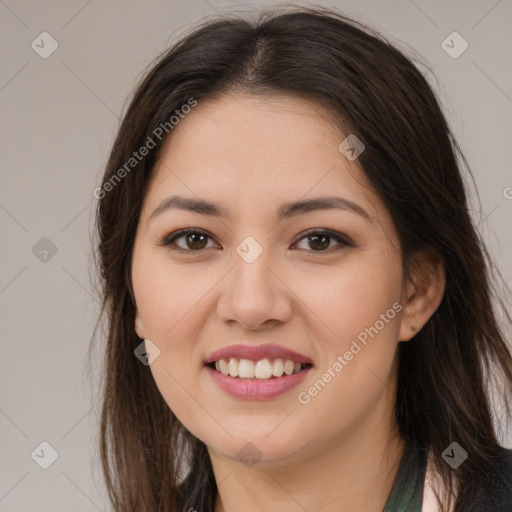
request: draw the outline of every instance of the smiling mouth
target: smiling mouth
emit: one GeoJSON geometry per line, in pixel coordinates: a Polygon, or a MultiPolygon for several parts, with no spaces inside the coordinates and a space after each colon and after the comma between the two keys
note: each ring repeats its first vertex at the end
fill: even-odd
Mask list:
{"type": "Polygon", "coordinates": [[[268,380],[277,379],[299,373],[313,366],[309,363],[302,363],[288,359],[276,358],[272,359],[266,358],[258,360],[253,360],[241,358],[233,358],[216,360],[207,366],[224,375],[243,380],[268,380]]]}

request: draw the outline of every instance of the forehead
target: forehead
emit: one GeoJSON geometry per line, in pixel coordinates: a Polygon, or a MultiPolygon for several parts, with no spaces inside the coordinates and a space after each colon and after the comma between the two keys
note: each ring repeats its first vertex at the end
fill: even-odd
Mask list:
{"type": "Polygon", "coordinates": [[[320,152],[338,156],[338,145],[344,137],[339,128],[335,128],[335,116],[324,107],[309,100],[287,96],[271,96],[240,94],[232,94],[198,102],[198,105],[177,124],[164,144],[163,153],[168,156],[177,149],[188,150],[189,155],[182,154],[174,156],[193,158],[192,148],[200,152],[200,156],[209,155],[215,160],[220,160],[224,155],[243,158],[245,169],[252,163],[246,161],[249,156],[255,157],[259,166],[263,163],[272,164],[281,167],[291,164],[296,167],[298,160],[305,158],[309,161],[318,157],[320,152]]]}
{"type": "Polygon", "coordinates": [[[273,204],[322,195],[342,195],[350,200],[365,203],[367,210],[383,208],[378,198],[372,190],[356,160],[351,162],[339,148],[346,137],[333,114],[323,106],[312,101],[290,96],[259,96],[244,94],[235,94],[199,102],[173,129],[161,149],[160,157],[155,167],[146,200],[153,204],[170,194],[178,191],[204,199],[212,199],[226,203],[228,211],[248,204],[271,208],[273,204]]]}

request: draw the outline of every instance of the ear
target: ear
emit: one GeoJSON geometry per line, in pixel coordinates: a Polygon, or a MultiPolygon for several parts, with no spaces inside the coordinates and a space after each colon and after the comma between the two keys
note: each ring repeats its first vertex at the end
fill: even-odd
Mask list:
{"type": "Polygon", "coordinates": [[[444,263],[440,255],[432,250],[425,250],[415,255],[412,269],[404,284],[403,301],[404,306],[399,335],[399,341],[409,341],[428,321],[438,308],[444,295],[446,283],[444,263]]]}
{"type": "Polygon", "coordinates": [[[135,311],[135,330],[137,334],[140,339],[145,339],[144,330],[144,329],[138,308],[136,308],[135,311]]]}

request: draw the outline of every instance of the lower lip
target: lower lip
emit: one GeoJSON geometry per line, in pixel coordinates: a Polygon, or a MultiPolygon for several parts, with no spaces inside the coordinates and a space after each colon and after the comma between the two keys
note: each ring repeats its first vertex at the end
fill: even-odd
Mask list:
{"type": "Polygon", "coordinates": [[[298,374],[284,375],[280,377],[266,380],[250,379],[241,379],[225,375],[206,365],[206,369],[220,388],[229,395],[233,397],[249,400],[262,400],[274,398],[283,395],[301,383],[307,375],[311,367],[301,370],[298,374]]]}

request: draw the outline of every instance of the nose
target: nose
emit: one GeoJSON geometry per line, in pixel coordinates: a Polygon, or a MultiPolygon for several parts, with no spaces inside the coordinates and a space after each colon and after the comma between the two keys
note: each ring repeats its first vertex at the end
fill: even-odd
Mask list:
{"type": "Polygon", "coordinates": [[[293,309],[292,304],[292,292],[280,275],[276,266],[268,255],[269,251],[264,250],[257,259],[249,263],[235,252],[233,256],[233,269],[223,281],[223,287],[218,301],[217,312],[220,319],[226,322],[235,322],[247,330],[259,330],[267,327],[271,324],[288,322],[291,317],[293,309]]]}

